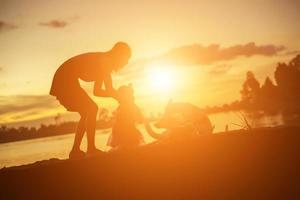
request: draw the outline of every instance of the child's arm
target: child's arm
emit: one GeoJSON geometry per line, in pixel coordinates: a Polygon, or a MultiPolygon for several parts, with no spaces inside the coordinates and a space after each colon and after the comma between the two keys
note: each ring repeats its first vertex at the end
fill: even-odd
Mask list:
{"type": "Polygon", "coordinates": [[[117,94],[112,85],[112,79],[110,75],[109,75],[104,79],[95,81],[94,88],[94,94],[95,96],[104,97],[112,97],[116,98],[117,94]],[[103,89],[102,88],[103,82],[104,84],[105,90],[103,89]]]}

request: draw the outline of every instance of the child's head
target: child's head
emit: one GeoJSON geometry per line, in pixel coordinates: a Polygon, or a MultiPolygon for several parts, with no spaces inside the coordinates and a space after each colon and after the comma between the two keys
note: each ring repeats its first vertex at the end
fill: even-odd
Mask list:
{"type": "Polygon", "coordinates": [[[128,62],[131,56],[131,50],[128,44],[124,42],[117,42],[110,51],[110,52],[112,56],[113,61],[112,65],[112,69],[113,71],[117,71],[124,67],[128,62]]]}
{"type": "Polygon", "coordinates": [[[133,88],[131,84],[127,85],[126,85],[119,87],[117,93],[118,91],[118,100],[120,104],[124,104],[133,103],[134,101],[134,93],[133,88]]]}

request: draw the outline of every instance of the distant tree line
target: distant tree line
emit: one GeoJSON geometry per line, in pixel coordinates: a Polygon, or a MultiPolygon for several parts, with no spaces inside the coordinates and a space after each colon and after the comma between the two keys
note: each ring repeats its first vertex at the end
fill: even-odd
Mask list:
{"type": "MultiPolygon", "coordinates": [[[[76,129],[78,122],[72,121],[66,122],[62,122],[62,117],[59,113],[53,118],[55,123],[47,125],[41,124],[39,128],[33,127],[29,127],[21,126],[17,128],[15,127],[8,127],[4,125],[0,126],[0,143],[3,143],[23,140],[44,137],[54,136],[67,134],[74,133],[76,129]]],[[[96,123],[96,129],[104,129],[112,127],[116,112],[109,112],[109,110],[105,108],[100,108],[99,110],[98,119],[96,123]]],[[[152,121],[156,119],[156,118],[152,112],[148,120],[152,121]]]]}
{"type": "Polygon", "coordinates": [[[231,104],[225,104],[222,106],[208,107],[207,106],[205,110],[209,113],[221,112],[235,110],[241,110],[256,111],[260,110],[268,113],[272,113],[281,112],[287,114],[300,113],[300,56],[299,54],[288,63],[278,63],[274,74],[275,85],[268,76],[262,85],[257,81],[253,72],[248,71],[246,75],[246,79],[243,84],[240,92],[241,96],[241,100],[232,102],[231,104]]]}
{"type": "Polygon", "coordinates": [[[241,91],[241,102],[242,106],[246,109],[253,110],[262,110],[270,112],[277,111],[288,113],[300,113],[300,55],[295,56],[288,64],[279,62],[274,73],[275,85],[268,76],[261,87],[259,83],[255,78],[252,72],[247,72],[247,77],[243,85],[243,89],[241,91]]]}
{"type": "MultiPolygon", "coordinates": [[[[58,115],[54,117],[55,123],[56,124],[48,124],[50,125],[41,124],[39,128],[21,126],[17,128],[13,127],[10,128],[4,125],[3,124],[0,128],[0,143],[1,143],[16,141],[44,137],[60,135],[71,133],[72,133],[76,130],[77,122],[69,121],[71,122],[60,122],[61,118],[62,118],[60,114],[58,114],[58,115]]],[[[112,124],[113,117],[109,115],[109,111],[107,109],[103,108],[99,110],[99,117],[97,121],[96,126],[97,129],[102,129],[109,128],[113,125],[112,124]]]]}

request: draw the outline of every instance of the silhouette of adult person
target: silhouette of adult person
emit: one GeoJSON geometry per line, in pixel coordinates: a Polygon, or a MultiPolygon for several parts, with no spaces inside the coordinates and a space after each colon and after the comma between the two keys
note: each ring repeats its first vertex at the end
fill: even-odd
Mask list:
{"type": "Polygon", "coordinates": [[[78,112],[80,115],[80,120],[78,124],[72,149],[69,155],[69,158],[83,158],[86,154],[80,149],[80,145],[85,132],[87,132],[87,139],[88,143],[87,150],[87,155],[96,155],[102,152],[95,147],[95,136],[96,118],[98,109],[97,105],[80,86],[79,79],[86,82],[94,82],[94,86],[93,95],[100,97],[112,97],[117,99],[117,92],[113,87],[111,74],[124,67],[128,62],[131,56],[131,50],[127,43],[119,42],[114,45],[112,49],[106,52],[93,52],[81,54],[71,58],[63,63],[57,70],[54,76],[50,92],[51,95],[56,96],[57,100],[69,111],[74,112],[78,112]]]}

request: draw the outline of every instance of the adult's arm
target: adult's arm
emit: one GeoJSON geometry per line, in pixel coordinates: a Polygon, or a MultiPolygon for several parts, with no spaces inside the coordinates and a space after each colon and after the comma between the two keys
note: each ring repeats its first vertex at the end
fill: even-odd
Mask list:
{"type": "Polygon", "coordinates": [[[95,96],[102,97],[116,97],[116,92],[113,87],[112,84],[112,79],[110,75],[108,75],[103,81],[103,79],[95,81],[94,88],[93,92],[95,96]],[[103,84],[104,82],[104,85],[105,89],[102,88],[103,84]]]}

